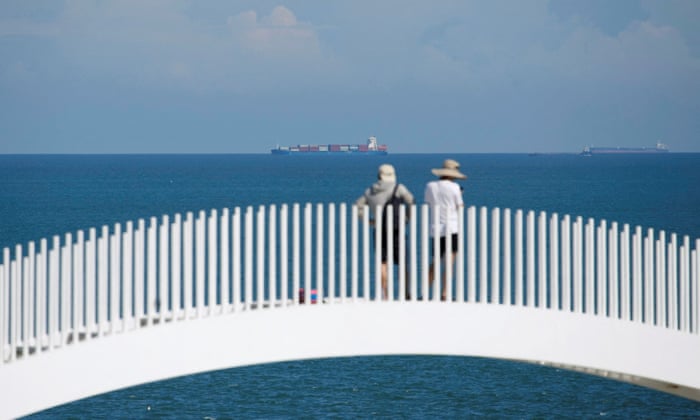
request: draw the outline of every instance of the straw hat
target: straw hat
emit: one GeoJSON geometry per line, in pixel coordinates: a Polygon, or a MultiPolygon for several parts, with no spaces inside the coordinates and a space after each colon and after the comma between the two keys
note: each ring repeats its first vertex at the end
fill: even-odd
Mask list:
{"type": "Polygon", "coordinates": [[[457,179],[467,179],[467,176],[459,171],[460,165],[458,162],[452,159],[446,159],[443,164],[443,168],[436,168],[431,170],[433,174],[439,177],[447,177],[457,179]]]}
{"type": "Polygon", "coordinates": [[[394,167],[390,164],[383,164],[379,166],[378,173],[378,178],[383,181],[394,182],[396,181],[396,175],[394,167]]]}

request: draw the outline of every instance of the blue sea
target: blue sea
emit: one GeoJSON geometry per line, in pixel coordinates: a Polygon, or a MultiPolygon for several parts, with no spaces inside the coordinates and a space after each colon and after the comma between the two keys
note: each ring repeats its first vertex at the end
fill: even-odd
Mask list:
{"type": "MultiPolygon", "coordinates": [[[[375,180],[377,167],[385,162],[394,164],[399,178],[421,202],[425,183],[433,179],[430,168],[440,167],[446,157],[458,159],[469,178],[463,183],[467,205],[554,212],[650,227],[689,236],[693,240],[700,237],[700,154],[669,153],[665,155],[581,156],[570,154],[394,154],[383,156],[163,155],[0,155],[0,249],[87,228],[168,214],[262,204],[352,202],[375,180]]],[[[282,418],[700,418],[700,403],[615,381],[557,369],[507,361],[465,357],[432,357],[407,355],[299,361],[216,371],[139,386],[71,403],[36,414],[32,418],[190,418],[195,419],[282,418]]]]}

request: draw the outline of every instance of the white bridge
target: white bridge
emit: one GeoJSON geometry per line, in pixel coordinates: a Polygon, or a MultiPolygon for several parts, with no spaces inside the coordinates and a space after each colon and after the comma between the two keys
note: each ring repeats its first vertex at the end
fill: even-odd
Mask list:
{"type": "Polygon", "coordinates": [[[439,246],[429,235],[429,212],[439,210],[413,206],[407,224],[403,205],[398,222],[407,240],[401,244],[397,270],[389,273],[388,298],[383,300],[380,285],[380,257],[370,242],[382,240],[366,216],[359,221],[356,208],[340,204],[298,204],[204,212],[130,223],[86,231],[3,250],[0,268],[0,418],[20,416],[93,395],[158,380],[231,367],[288,360],[345,356],[406,354],[479,356],[523,361],[572,369],[634,383],[700,401],[700,320],[698,316],[700,241],[638,227],[552,214],[469,207],[460,211],[460,232],[455,264],[437,265],[436,280],[444,275],[448,281],[428,283],[429,251],[439,246]]]}

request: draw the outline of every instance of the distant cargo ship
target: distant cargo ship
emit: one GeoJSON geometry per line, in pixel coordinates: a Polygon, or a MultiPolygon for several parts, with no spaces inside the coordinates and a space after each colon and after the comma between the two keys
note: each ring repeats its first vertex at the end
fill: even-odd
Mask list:
{"type": "Polygon", "coordinates": [[[281,146],[271,149],[271,153],[277,155],[317,154],[348,154],[371,155],[388,155],[388,150],[387,145],[379,145],[375,136],[369,137],[366,144],[320,144],[313,145],[309,144],[305,145],[302,144],[294,146],[281,146]]]}
{"type": "Polygon", "coordinates": [[[581,153],[581,155],[588,156],[596,154],[645,154],[668,153],[669,149],[667,145],[662,143],[657,143],[656,147],[598,147],[586,146],[581,153]]]}

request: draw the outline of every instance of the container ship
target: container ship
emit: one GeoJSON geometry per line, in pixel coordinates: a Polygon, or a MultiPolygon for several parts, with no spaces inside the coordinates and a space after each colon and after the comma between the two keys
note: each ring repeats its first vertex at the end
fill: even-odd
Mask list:
{"type": "Polygon", "coordinates": [[[647,154],[668,153],[669,149],[667,145],[663,143],[657,143],[655,147],[598,147],[586,146],[581,153],[581,155],[588,156],[599,154],[647,154]]]}
{"type": "Polygon", "coordinates": [[[378,155],[388,155],[388,149],[386,145],[378,144],[376,137],[369,137],[366,144],[305,144],[301,144],[294,146],[281,146],[271,149],[271,154],[279,155],[336,154],[378,155]]]}

